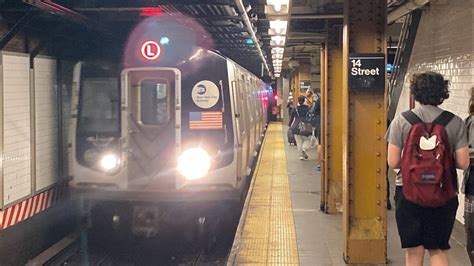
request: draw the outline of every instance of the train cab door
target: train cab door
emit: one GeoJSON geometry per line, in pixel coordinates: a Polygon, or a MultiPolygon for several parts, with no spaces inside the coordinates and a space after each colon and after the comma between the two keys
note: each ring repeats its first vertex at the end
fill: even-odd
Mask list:
{"type": "Polygon", "coordinates": [[[241,96],[240,95],[241,85],[240,74],[238,69],[234,69],[234,79],[232,82],[232,101],[234,109],[235,123],[236,140],[237,162],[237,177],[243,178],[245,174],[245,165],[244,161],[245,151],[243,148],[244,139],[245,135],[245,131],[242,112],[241,96]]]}
{"type": "Polygon", "coordinates": [[[244,175],[249,175],[249,167],[248,162],[249,164],[250,146],[250,121],[248,109],[247,96],[247,82],[244,74],[241,74],[239,82],[240,86],[239,90],[239,98],[241,111],[242,123],[242,162],[243,160],[242,167],[243,167],[242,171],[244,175]]]}
{"type": "Polygon", "coordinates": [[[181,79],[179,70],[170,68],[137,68],[122,71],[122,75],[124,94],[128,96],[125,104],[128,110],[128,115],[123,117],[123,123],[122,128],[128,138],[128,174],[129,186],[145,190],[162,191],[175,189],[176,180],[175,169],[181,134],[180,123],[180,93],[181,79]]]}

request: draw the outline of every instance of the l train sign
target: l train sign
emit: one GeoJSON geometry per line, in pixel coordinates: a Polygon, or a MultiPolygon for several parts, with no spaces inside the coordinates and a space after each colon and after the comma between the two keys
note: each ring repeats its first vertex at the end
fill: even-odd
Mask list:
{"type": "Polygon", "coordinates": [[[376,53],[364,54],[359,53],[355,54],[350,54],[349,59],[349,90],[384,90],[385,86],[385,55],[382,53],[376,53]]]}
{"type": "Polygon", "coordinates": [[[143,58],[149,61],[154,61],[158,59],[161,53],[161,48],[158,42],[150,40],[143,43],[140,50],[143,58]]]}

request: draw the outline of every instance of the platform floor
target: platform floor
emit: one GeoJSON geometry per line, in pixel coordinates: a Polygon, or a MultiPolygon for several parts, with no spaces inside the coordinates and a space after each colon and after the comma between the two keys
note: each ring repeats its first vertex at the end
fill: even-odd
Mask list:
{"type": "MultiPolygon", "coordinates": [[[[279,123],[274,123],[269,125],[259,161],[244,209],[230,256],[227,265],[345,265],[342,255],[343,251],[342,214],[330,215],[319,212],[320,192],[320,172],[316,170],[316,151],[311,149],[309,159],[300,162],[296,147],[288,145],[286,141],[286,127],[279,123]]],[[[394,210],[387,211],[388,227],[388,265],[404,265],[404,252],[400,246],[396,227],[394,210]]],[[[455,266],[470,265],[463,245],[464,241],[462,228],[458,225],[451,240],[450,265],[455,266]]],[[[429,257],[425,254],[425,265],[429,265],[429,257]]]]}

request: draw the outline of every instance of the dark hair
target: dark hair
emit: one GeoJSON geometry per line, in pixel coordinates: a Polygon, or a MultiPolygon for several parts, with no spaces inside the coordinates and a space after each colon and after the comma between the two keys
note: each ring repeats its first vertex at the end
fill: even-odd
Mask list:
{"type": "Polygon", "coordinates": [[[444,100],[449,98],[449,81],[444,79],[442,75],[438,73],[429,71],[419,74],[413,74],[410,85],[410,91],[416,101],[424,105],[430,105],[437,106],[443,103],[444,100]]]}
{"type": "Polygon", "coordinates": [[[474,115],[474,87],[472,87],[471,90],[471,94],[469,102],[469,113],[470,115],[474,115]]]}
{"type": "Polygon", "coordinates": [[[298,98],[298,102],[300,105],[304,104],[306,97],[302,95],[301,94],[298,98]]]}

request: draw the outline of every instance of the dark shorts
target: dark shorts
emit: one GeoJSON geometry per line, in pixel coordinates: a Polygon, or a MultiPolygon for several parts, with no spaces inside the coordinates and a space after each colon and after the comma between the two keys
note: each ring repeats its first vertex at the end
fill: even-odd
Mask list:
{"type": "Polygon", "coordinates": [[[445,250],[450,249],[449,241],[452,231],[458,206],[458,198],[456,197],[449,201],[445,206],[437,208],[425,208],[407,201],[403,196],[402,187],[397,186],[395,192],[396,216],[396,220],[402,248],[410,248],[420,246],[424,246],[425,249],[434,250],[438,249],[445,250]]]}

